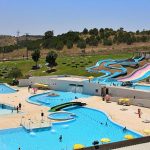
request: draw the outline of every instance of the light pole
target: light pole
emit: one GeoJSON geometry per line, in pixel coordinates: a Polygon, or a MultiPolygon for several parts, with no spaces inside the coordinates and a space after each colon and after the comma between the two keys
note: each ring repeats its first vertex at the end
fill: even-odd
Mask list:
{"type": "Polygon", "coordinates": [[[17,51],[18,49],[19,41],[19,37],[20,31],[18,29],[17,34],[17,38],[16,36],[17,40],[17,51]]]}
{"type": "Polygon", "coordinates": [[[28,61],[28,45],[27,47],[28,38],[29,34],[27,33],[25,34],[26,40],[26,57],[28,61]]]}
{"type": "Polygon", "coordinates": [[[4,46],[2,53],[2,59],[4,62],[4,58],[5,48],[4,46]]]}

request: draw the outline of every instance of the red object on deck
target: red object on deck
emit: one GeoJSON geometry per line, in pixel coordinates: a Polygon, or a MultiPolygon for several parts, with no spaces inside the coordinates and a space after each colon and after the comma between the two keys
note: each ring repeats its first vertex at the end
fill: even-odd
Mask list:
{"type": "Polygon", "coordinates": [[[140,119],[141,117],[141,109],[138,109],[138,113],[140,119]]]}

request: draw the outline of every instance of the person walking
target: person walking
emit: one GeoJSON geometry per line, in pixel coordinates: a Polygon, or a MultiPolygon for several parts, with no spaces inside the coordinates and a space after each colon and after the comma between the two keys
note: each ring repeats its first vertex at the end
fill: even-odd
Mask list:
{"type": "Polygon", "coordinates": [[[42,124],[43,122],[44,118],[43,120],[44,116],[44,112],[42,110],[41,113],[41,120],[42,124]]]}
{"type": "Polygon", "coordinates": [[[19,110],[21,110],[22,105],[23,104],[19,103],[19,110]]]}
{"type": "Polygon", "coordinates": [[[17,105],[16,111],[17,109],[17,113],[19,113],[19,107],[17,105]]]}

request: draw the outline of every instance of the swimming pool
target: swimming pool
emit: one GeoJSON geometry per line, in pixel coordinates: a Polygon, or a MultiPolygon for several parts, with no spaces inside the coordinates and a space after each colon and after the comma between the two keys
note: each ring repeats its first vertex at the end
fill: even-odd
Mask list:
{"type": "MultiPolygon", "coordinates": [[[[111,82],[105,81],[101,81],[100,84],[102,84],[108,86],[114,86],[114,85],[118,87],[122,87],[134,89],[146,91],[150,91],[150,86],[146,85],[139,84],[141,85],[137,84],[133,84],[133,86],[121,86],[122,83],[118,81],[111,82]]],[[[96,83],[98,83],[95,79],[93,82],[96,83]]]]}
{"type": "Polygon", "coordinates": [[[17,150],[20,145],[21,149],[22,150],[58,150],[62,149],[67,150],[72,150],[74,144],[76,143],[80,143],[86,146],[86,147],[91,146],[93,141],[98,140],[99,142],[101,138],[108,138],[113,142],[125,140],[124,136],[127,134],[131,134],[132,135],[136,138],[141,136],[141,135],[132,131],[128,130],[125,132],[123,132],[123,127],[120,126],[114,123],[110,120],[109,120],[107,115],[100,111],[83,107],[77,107],[75,108],[71,108],[65,109],[65,111],[69,111],[71,113],[76,114],[75,120],[73,121],[64,122],[60,123],[55,123],[51,128],[43,129],[37,131],[29,132],[22,128],[3,130],[0,131],[0,149],[7,150],[17,150]],[[62,135],[62,142],[59,142],[59,136],[62,135]],[[107,121],[107,126],[106,124],[107,121]]]}
{"type": "Polygon", "coordinates": [[[63,111],[65,112],[58,112],[52,113],[47,117],[53,120],[70,120],[74,119],[75,115],[75,114],[70,113],[63,111]]]}
{"type": "Polygon", "coordinates": [[[133,85],[132,88],[135,89],[141,90],[150,91],[150,86],[144,85],[140,85],[136,84],[138,85],[133,85]]]}
{"type": "Polygon", "coordinates": [[[14,93],[18,90],[16,90],[10,87],[5,84],[0,84],[0,94],[5,94],[14,93]]]}
{"type": "Polygon", "coordinates": [[[75,99],[76,98],[87,98],[91,96],[89,95],[88,95],[80,93],[67,92],[59,91],[49,91],[49,92],[41,94],[40,94],[33,96],[29,97],[28,102],[35,103],[33,104],[38,104],[46,106],[51,107],[64,103],[69,102],[75,99]],[[55,93],[55,95],[58,95],[56,96],[48,96],[52,94],[49,93],[55,93]]]}
{"type": "Polygon", "coordinates": [[[16,113],[17,111],[13,109],[15,108],[12,107],[4,104],[0,104],[0,115],[4,115],[16,113]],[[12,112],[12,110],[13,110],[13,111],[12,112]]]}

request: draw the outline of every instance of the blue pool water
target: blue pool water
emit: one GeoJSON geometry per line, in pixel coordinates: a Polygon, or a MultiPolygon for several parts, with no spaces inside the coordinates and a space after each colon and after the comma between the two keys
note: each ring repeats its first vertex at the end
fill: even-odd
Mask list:
{"type": "Polygon", "coordinates": [[[125,132],[122,131],[123,127],[119,126],[116,124],[110,121],[106,115],[103,112],[87,108],[80,107],[76,107],[76,108],[64,109],[72,113],[76,114],[75,120],[67,122],[54,124],[51,128],[49,128],[37,131],[34,131],[30,133],[25,131],[23,128],[12,129],[4,130],[0,131],[0,149],[5,150],[17,150],[20,145],[21,149],[22,150],[72,150],[73,145],[76,143],[80,143],[86,146],[91,146],[93,141],[96,140],[100,141],[101,138],[110,138],[111,142],[120,141],[125,140],[124,137],[126,134],[130,134],[134,136],[135,138],[140,137],[142,136],[129,130],[125,132]],[[62,135],[62,142],[59,142],[59,136],[62,135]],[[106,124],[107,121],[107,126],[106,124]]]}
{"type": "MultiPolygon", "coordinates": [[[[93,80],[94,83],[99,83],[99,84],[102,84],[107,86],[114,86],[115,85],[115,86],[118,86],[118,87],[121,86],[121,87],[124,87],[124,86],[121,86],[121,82],[118,81],[114,81],[114,82],[108,82],[108,81],[100,81],[100,82],[98,82],[96,79],[95,80],[93,80]],[[113,84],[115,84],[113,85],[113,84]]],[[[132,89],[137,89],[138,90],[150,91],[150,86],[146,86],[146,85],[138,85],[138,84],[134,84],[133,86],[130,86],[130,87],[129,86],[125,86],[125,88],[132,88],[132,89]]]]}
{"type": "Polygon", "coordinates": [[[13,113],[12,111],[13,107],[3,104],[0,104],[0,115],[4,115],[16,113],[16,110],[13,110],[13,113]]]}
{"type": "Polygon", "coordinates": [[[0,94],[7,94],[16,92],[17,91],[8,86],[4,84],[0,84],[0,94]]]}
{"type": "Polygon", "coordinates": [[[67,92],[59,91],[50,91],[49,93],[39,94],[40,95],[31,96],[28,101],[34,103],[39,104],[50,107],[56,106],[56,105],[64,103],[69,102],[75,99],[75,97],[80,98],[87,98],[91,96],[89,95],[88,95],[80,93],[67,92]],[[58,96],[51,96],[47,95],[50,93],[54,93],[60,95],[58,96]]]}
{"type": "Polygon", "coordinates": [[[142,85],[136,85],[131,88],[141,90],[150,91],[150,86],[142,85]]]}

